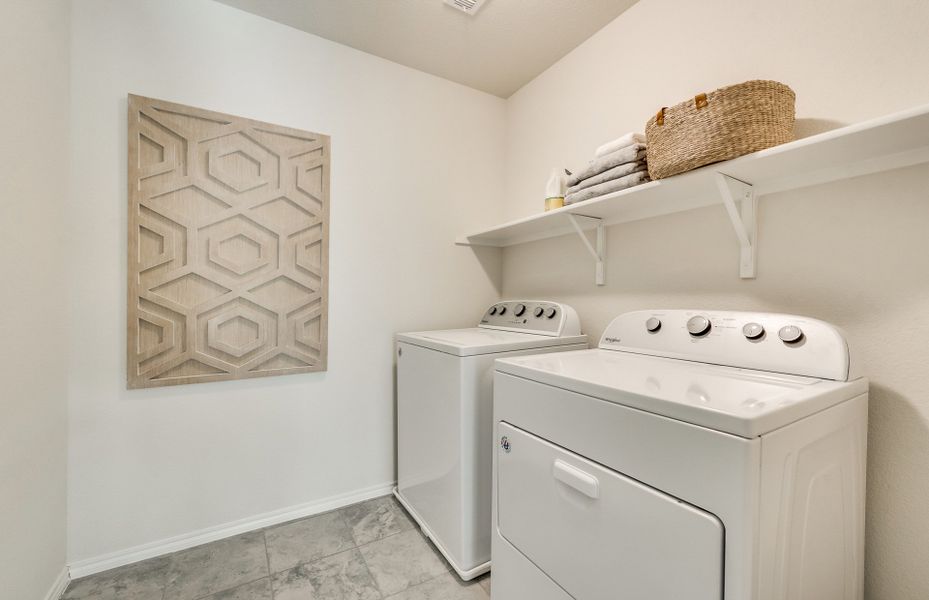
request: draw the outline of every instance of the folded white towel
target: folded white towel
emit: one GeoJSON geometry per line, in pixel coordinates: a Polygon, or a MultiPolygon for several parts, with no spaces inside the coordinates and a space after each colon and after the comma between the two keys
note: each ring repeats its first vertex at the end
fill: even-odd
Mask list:
{"type": "Polygon", "coordinates": [[[575,186],[582,180],[592,177],[621,164],[640,161],[646,158],[646,145],[638,142],[633,144],[619,149],[605,156],[596,158],[585,168],[581,171],[572,175],[567,182],[568,187],[575,186]]]}
{"type": "Polygon", "coordinates": [[[598,147],[595,152],[595,156],[598,157],[604,156],[631,144],[636,143],[646,143],[646,136],[642,134],[634,132],[630,132],[616,139],[606,143],[598,147]]]}
{"type": "Polygon", "coordinates": [[[650,181],[647,171],[640,171],[593,186],[586,188],[574,193],[569,193],[565,198],[565,205],[571,205],[579,202],[639,185],[650,181]]]}
{"type": "Polygon", "coordinates": [[[583,189],[623,177],[632,173],[647,170],[647,163],[644,159],[640,161],[625,163],[607,170],[597,175],[587,178],[568,188],[567,193],[572,194],[583,189]]]}

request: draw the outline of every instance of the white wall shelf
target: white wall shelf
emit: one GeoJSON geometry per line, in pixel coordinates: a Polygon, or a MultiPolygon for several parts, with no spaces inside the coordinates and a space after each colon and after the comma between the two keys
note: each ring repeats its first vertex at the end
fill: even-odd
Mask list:
{"type": "Polygon", "coordinates": [[[721,203],[730,217],[740,246],[740,275],[744,278],[755,277],[756,202],[760,196],[902,167],[929,162],[929,104],[876,119],[840,128],[679,175],[507,223],[463,236],[455,242],[461,245],[504,247],[574,233],[581,235],[597,266],[597,283],[602,286],[604,266],[604,226],[665,215],[721,203]],[[591,229],[597,230],[596,241],[592,245],[585,232],[591,229]]]}

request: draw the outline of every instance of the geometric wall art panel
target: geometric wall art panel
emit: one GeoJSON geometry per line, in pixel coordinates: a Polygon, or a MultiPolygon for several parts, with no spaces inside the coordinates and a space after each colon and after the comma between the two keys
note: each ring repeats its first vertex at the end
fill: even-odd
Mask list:
{"type": "Polygon", "coordinates": [[[128,137],[128,281],[127,386],[137,388],[235,379],[326,370],[327,355],[329,197],[330,137],[130,94],[128,137]]]}

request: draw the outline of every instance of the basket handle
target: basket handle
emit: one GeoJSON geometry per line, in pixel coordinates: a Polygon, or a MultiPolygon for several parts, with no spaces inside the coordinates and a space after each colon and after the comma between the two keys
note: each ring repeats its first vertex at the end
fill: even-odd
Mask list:
{"type": "MultiPolygon", "coordinates": [[[[694,98],[694,104],[696,109],[699,110],[706,107],[708,104],[707,93],[699,93],[694,98]]],[[[655,117],[655,122],[657,126],[663,126],[665,119],[665,112],[668,107],[662,107],[657,113],[655,117]]]]}

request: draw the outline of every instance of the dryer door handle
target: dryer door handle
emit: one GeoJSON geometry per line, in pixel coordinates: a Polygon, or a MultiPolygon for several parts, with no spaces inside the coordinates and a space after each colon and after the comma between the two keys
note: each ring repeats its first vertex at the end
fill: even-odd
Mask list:
{"type": "Polygon", "coordinates": [[[557,458],[553,465],[553,475],[556,480],[570,487],[591,498],[595,499],[599,498],[599,480],[594,476],[557,458]]]}

